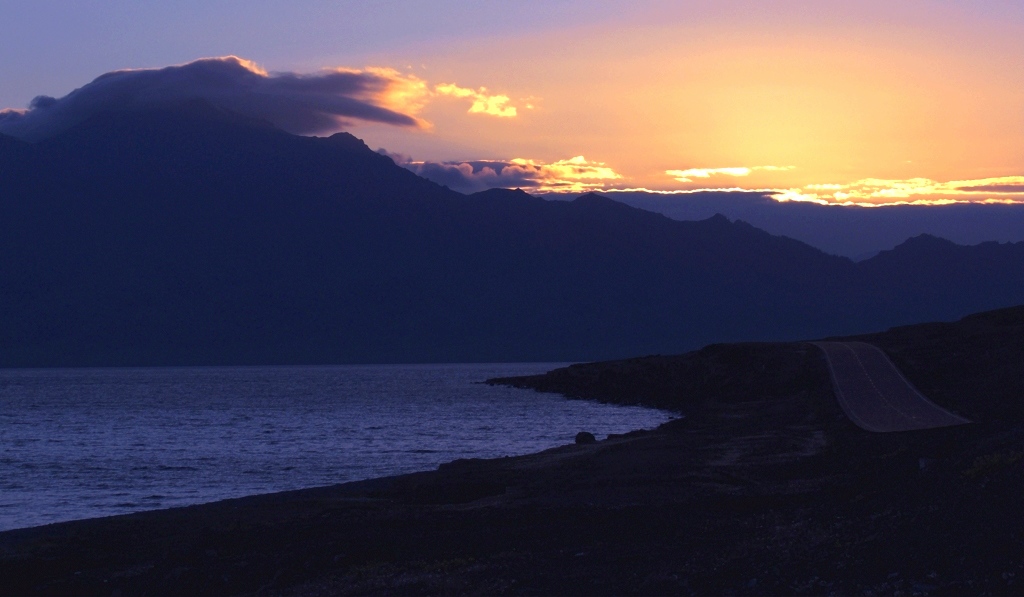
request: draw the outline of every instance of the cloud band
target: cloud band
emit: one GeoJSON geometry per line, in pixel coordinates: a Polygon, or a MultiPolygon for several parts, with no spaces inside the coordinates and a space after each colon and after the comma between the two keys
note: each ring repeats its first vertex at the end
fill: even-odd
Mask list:
{"type": "Polygon", "coordinates": [[[485,88],[474,90],[452,84],[440,85],[431,90],[425,81],[389,68],[331,69],[312,74],[269,73],[250,61],[234,56],[200,59],[186,64],[156,69],[121,70],[107,73],[61,98],[38,96],[26,110],[10,109],[0,111],[0,133],[31,141],[49,137],[104,111],[157,108],[191,100],[201,100],[242,115],[266,121],[286,131],[298,134],[333,132],[356,121],[366,121],[413,128],[427,126],[416,114],[430,98],[445,95],[472,99],[470,112],[512,118],[517,112],[506,95],[488,95],[485,88]]]}
{"type": "Polygon", "coordinates": [[[401,155],[379,150],[397,163],[423,177],[461,192],[470,193],[493,188],[520,188],[540,193],[564,192],[574,193],[603,188],[609,183],[622,177],[604,163],[590,161],[580,156],[548,163],[526,159],[515,159],[506,161],[482,160],[455,162],[418,162],[401,155]]]}

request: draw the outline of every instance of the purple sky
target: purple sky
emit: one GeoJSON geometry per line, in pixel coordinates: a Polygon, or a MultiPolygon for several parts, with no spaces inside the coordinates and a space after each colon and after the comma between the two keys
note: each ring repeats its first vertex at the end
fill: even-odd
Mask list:
{"type": "MultiPolygon", "coordinates": [[[[24,110],[37,95],[63,98],[103,74],[122,69],[157,69],[212,57],[239,56],[251,70],[230,75],[264,90],[272,87],[285,108],[255,112],[297,133],[320,134],[346,129],[395,155],[411,169],[461,181],[467,189],[516,185],[551,191],[635,189],[681,192],[710,188],[764,189],[781,200],[863,204],[1024,201],[1024,3],[907,0],[770,2],[711,0],[684,2],[210,2],[189,4],[138,2],[80,2],[0,1],[0,107],[24,110]],[[310,99],[291,93],[311,80],[317,87],[316,107],[327,115],[281,112],[310,99]],[[339,87],[341,79],[363,81],[363,88],[339,87]]],[[[82,97],[105,101],[98,85],[89,86],[72,102],[46,103],[28,121],[11,112],[0,132],[39,136],[83,109],[82,97]]],[[[232,108],[252,104],[239,95],[253,86],[228,89],[222,84],[216,91],[232,108]]],[[[164,71],[168,78],[153,88],[170,89],[168,81],[187,71],[164,71]]]]}

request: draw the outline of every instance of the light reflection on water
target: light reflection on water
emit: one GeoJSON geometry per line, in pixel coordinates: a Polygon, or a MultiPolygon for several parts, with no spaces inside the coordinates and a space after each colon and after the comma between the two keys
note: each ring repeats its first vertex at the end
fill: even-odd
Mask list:
{"type": "Polygon", "coordinates": [[[570,400],[554,395],[474,383],[491,377],[539,373],[559,365],[531,363],[301,367],[0,370],[0,530],[143,510],[185,505],[247,495],[317,486],[428,469],[457,458],[486,458],[528,453],[571,442],[578,431],[587,430],[598,436],[657,426],[672,416],[662,411],[570,400]]]}

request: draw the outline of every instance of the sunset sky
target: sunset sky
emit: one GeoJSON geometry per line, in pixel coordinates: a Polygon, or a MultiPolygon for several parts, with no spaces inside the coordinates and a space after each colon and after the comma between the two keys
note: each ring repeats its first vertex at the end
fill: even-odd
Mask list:
{"type": "MultiPolygon", "coordinates": [[[[473,188],[516,185],[535,192],[628,189],[679,191],[712,188],[770,189],[778,199],[857,203],[973,201],[1024,202],[1024,3],[995,1],[715,2],[478,2],[304,3],[297,7],[285,2],[133,3],[0,2],[0,107],[12,109],[0,119],[0,132],[17,135],[80,111],[69,94],[102,74],[125,69],[156,69],[226,56],[227,69],[212,98],[244,93],[272,94],[276,103],[255,113],[293,132],[322,135],[345,129],[414,170],[473,188]],[[293,105],[325,117],[287,113],[293,105]],[[28,107],[40,94],[58,99],[28,107]]],[[[88,97],[104,97],[98,84],[88,97]]]]}

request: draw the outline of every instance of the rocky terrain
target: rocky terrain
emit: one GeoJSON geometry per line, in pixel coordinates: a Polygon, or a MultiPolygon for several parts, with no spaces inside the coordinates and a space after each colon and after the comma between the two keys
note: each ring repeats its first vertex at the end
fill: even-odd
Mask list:
{"type": "Polygon", "coordinates": [[[1024,486],[1024,307],[973,315],[957,323],[910,326],[859,338],[882,346],[913,383],[937,403],[975,420],[974,424],[925,431],[879,434],[862,431],[847,420],[832,396],[828,373],[817,348],[803,343],[713,345],[693,353],[572,366],[539,376],[493,381],[581,398],[654,405],[686,415],[656,429],[566,446],[527,456],[485,461],[455,461],[430,472],[182,508],[0,533],[0,593],[7,594],[833,594],[1001,594],[1024,593],[1024,520],[1019,503],[1024,486]]]}

